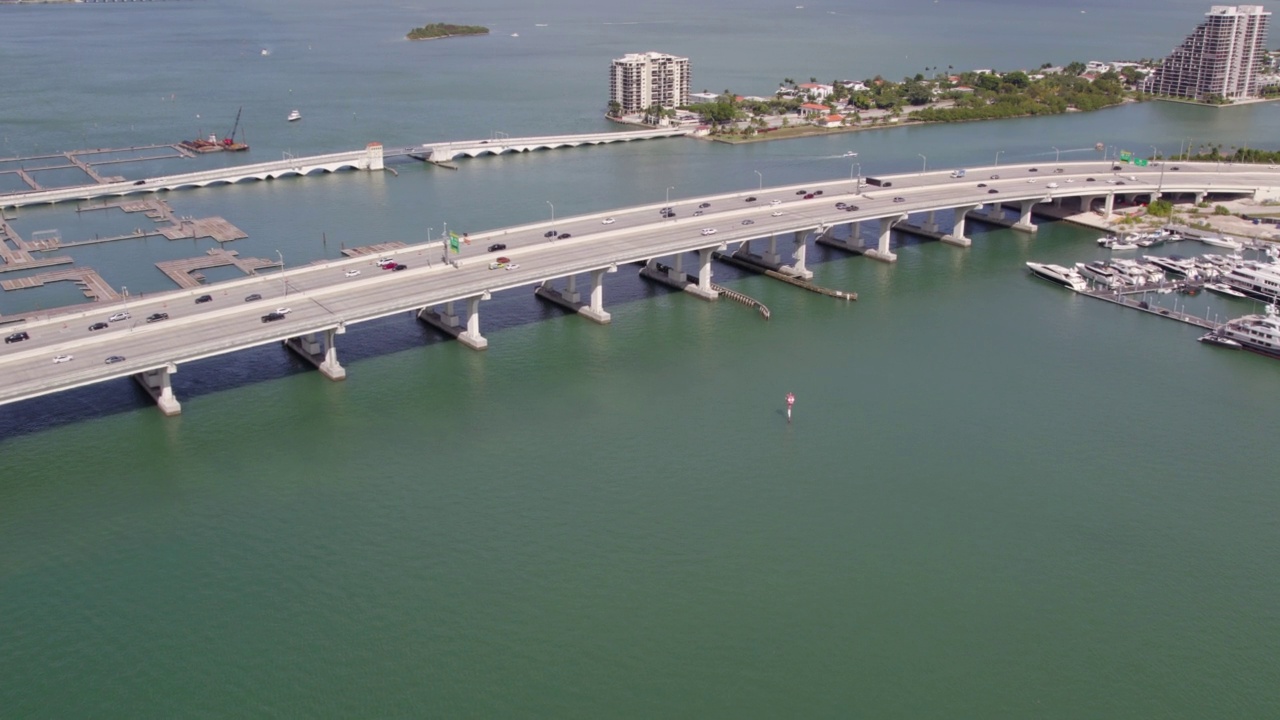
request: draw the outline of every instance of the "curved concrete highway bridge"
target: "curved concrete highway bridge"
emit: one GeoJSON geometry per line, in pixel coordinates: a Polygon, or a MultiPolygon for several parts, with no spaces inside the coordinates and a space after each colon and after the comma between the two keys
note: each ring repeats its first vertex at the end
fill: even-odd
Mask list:
{"type": "Polygon", "coordinates": [[[967,178],[951,178],[947,172],[882,176],[892,186],[878,187],[841,180],[672,201],[677,216],[661,218],[659,203],[555,220],[554,231],[572,234],[568,239],[547,239],[553,223],[543,222],[476,233],[455,266],[441,262],[441,244],[411,246],[392,254],[407,270],[381,271],[368,256],[290,268],[284,277],[273,275],[148,296],[127,303],[133,318],[93,333],[88,326],[126,308],[122,302],[9,324],[0,334],[27,331],[31,339],[0,346],[0,405],[131,375],[151,390],[166,414],[180,411],[168,384],[169,374],[186,362],[284,340],[335,380],[344,376],[333,342],[349,325],[409,311],[455,334],[470,347],[483,348],[488,343],[480,333],[479,306],[493,293],[529,285],[599,322],[609,322],[603,304],[603,276],[628,262],[649,261],[644,273],[658,275],[657,260],[670,257],[664,277],[709,300],[718,296],[711,286],[711,253],[736,248],[735,255],[795,276],[807,276],[804,251],[810,237],[892,261],[888,231],[909,214],[927,218],[937,211],[953,211],[955,220],[936,234],[966,246],[965,216],[996,200],[1019,208],[1018,216],[1005,218],[999,209],[999,223],[1031,230],[1031,207],[1063,197],[1082,197],[1108,207],[1116,196],[1153,197],[1160,191],[1190,199],[1208,193],[1270,199],[1280,197],[1280,170],[1257,166],[1222,166],[1189,163],[1112,171],[1110,163],[1088,162],[1038,166],[1002,166],[969,170],[967,178]],[[484,250],[491,242],[504,242],[517,270],[488,269],[494,255],[484,250]],[[861,235],[844,231],[876,222],[875,247],[862,247],[861,235]],[[681,270],[680,254],[699,252],[697,275],[688,278],[681,270]],[[282,304],[293,308],[285,319],[264,324],[260,317],[282,304]],[[587,300],[580,303],[574,279],[588,275],[587,300]],[[170,319],[150,324],[141,320],[153,312],[168,312],[170,319]],[[834,208],[840,201],[858,206],[853,213],[834,208]],[[801,190],[824,192],[811,200],[795,193],[801,190]],[[195,305],[195,296],[213,294],[214,301],[195,305]],[[72,361],[54,364],[54,355],[74,355],[72,361]],[[115,354],[127,359],[111,365],[103,361],[115,354]],[[245,302],[252,292],[263,295],[261,301],[245,302]],[[554,280],[568,281],[560,290],[551,286],[554,280]]]}

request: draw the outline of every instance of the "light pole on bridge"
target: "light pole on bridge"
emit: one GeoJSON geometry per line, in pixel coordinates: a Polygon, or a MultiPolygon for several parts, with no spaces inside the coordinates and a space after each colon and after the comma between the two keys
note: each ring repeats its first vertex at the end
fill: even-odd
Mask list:
{"type": "Polygon", "coordinates": [[[927,156],[918,153],[918,156],[922,158],[922,174],[927,173],[927,156]]]}
{"type": "Polygon", "coordinates": [[[669,196],[670,190],[675,189],[675,186],[667,186],[666,191],[665,201],[664,205],[669,206],[669,196]]]}
{"type": "Polygon", "coordinates": [[[993,165],[998,166],[999,159],[1000,155],[1003,151],[1004,150],[998,150],[995,154],[995,161],[993,165]]]}
{"type": "Polygon", "coordinates": [[[285,273],[285,266],[282,254],[280,250],[276,250],[279,257],[283,291],[283,296],[287,298],[287,279],[285,273]]]}
{"type": "MultiPolygon", "coordinates": [[[[1160,164],[1161,171],[1158,182],[1158,186],[1157,193],[1154,200],[1160,200],[1162,192],[1163,180],[1165,169],[1165,162],[1161,159],[1160,164]]],[[[1153,159],[1160,156],[1160,152],[1155,146],[1151,146],[1153,153],[1153,159]]],[[[1171,215],[1169,219],[1173,219],[1171,215]]]]}
{"type": "Polygon", "coordinates": [[[551,222],[554,226],[555,215],[554,214],[554,205],[548,199],[547,203],[551,209],[551,222]]]}
{"type": "Polygon", "coordinates": [[[855,187],[855,195],[860,189],[861,184],[860,173],[860,163],[856,162],[851,164],[851,172],[850,179],[854,181],[854,170],[857,169],[857,175],[855,187]]]}
{"type": "Polygon", "coordinates": [[[762,190],[763,186],[763,177],[761,172],[757,170],[754,170],[755,174],[757,174],[759,181],[759,190],[763,191],[762,190]]]}
{"type": "Polygon", "coordinates": [[[1055,146],[1050,146],[1055,152],[1055,164],[1059,163],[1060,154],[1060,150],[1055,146]]]}

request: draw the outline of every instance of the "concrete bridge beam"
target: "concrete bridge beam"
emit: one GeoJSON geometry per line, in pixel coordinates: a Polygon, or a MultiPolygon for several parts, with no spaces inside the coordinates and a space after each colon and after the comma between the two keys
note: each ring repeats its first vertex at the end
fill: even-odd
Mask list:
{"type": "Polygon", "coordinates": [[[164,367],[137,374],[132,377],[149,393],[162,413],[166,416],[175,416],[181,413],[181,407],[174,394],[171,387],[170,376],[177,371],[177,366],[171,363],[164,367]]]}
{"type": "Polygon", "coordinates": [[[938,233],[938,225],[936,221],[936,210],[930,210],[925,221],[920,227],[925,231],[931,233],[938,233]]]}
{"type": "Polygon", "coordinates": [[[616,272],[616,266],[591,271],[591,289],[589,305],[579,308],[579,314],[600,324],[609,324],[611,320],[611,315],[603,309],[603,277],[606,272],[616,272]]]}
{"type": "Polygon", "coordinates": [[[794,262],[791,266],[780,266],[779,271],[783,273],[807,280],[812,279],[814,273],[806,268],[806,260],[807,248],[805,231],[795,231],[793,235],[794,251],[792,255],[794,262]]]}
{"type": "Polygon", "coordinates": [[[489,299],[489,292],[482,295],[470,297],[466,299],[467,306],[466,329],[456,337],[464,345],[475,350],[482,350],[487,349],[488,343],[487,339],[482,336],[480,330],[480,324],[479,305],[482,299],[489,299]]]}
{"type": "Polygon", "coordinates": [[[1032,209],[1037,202],[1036,200],[1023,200],[1020,204],[1020,212],[1019,219],[1012,227],[1016,229],[1031,233],[1038,233],[1038,227],[1031,221],[1032,213],[1032,209]]]}
{"type": "Polygon", "coordinates": [[[1115,193],[1107,193],[1104,205],[1104,212],[1103,214],[1104,218],[1109,219],[1113,213],[1114,209],[1115,193]]]}
{"type": "Polygon", "coordinates": [[[691,284],[685,288],[687,292],[704,299],[714,301],[719,299],[719,293],[712,289],[712,256],[715,248],[703,248],[698,250],[699,258],[699,264],[698,281],[696,285],[691,284]]]}

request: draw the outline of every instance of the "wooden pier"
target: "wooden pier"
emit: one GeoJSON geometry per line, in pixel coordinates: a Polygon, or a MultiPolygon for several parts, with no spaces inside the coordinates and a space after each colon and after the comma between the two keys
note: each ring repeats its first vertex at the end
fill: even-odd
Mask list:
{"type": "Polygon", "coordinates": [[[106,184],[125,181],[123,176],[104,176],[95,168],[105,165],[117,165],[155,160],[191,158],[195,156],[177,144],[155,144],[123,148],[107,148],[85,149],[46,154],[0,158],[0,174],[14,174],[33,191],[46,190],[30,173],[51,170],[78,169],[96,184],[106,184]],[[172,154],[151,154],[135,157],[119,157],[97,158],[104,155],[162,149],[172,150],[172,154]],[[2,169],[5,164],[17,164],[18,168],[2,169]],[[54,164],[48,161],[62,161],[54,164]]]}
{"type": "Polygon", "coordinates": [[[254,258],[238,258],[238,252],[221,248],[214,248],[207,251],[205,256],[157,262],[155,266],[182,288],[193,288],[201,286],[205,278],[199,271],[215,267],[234,266],[246,275],[252,275],[262,269],[282,266],[277,260],[254,258]]]}
{"type": "MultiPolygon", "coordinates": [[[[1168,285],[1154,285],[1146,287],[1132,288],[1121,291],[1109,288],[1097,288],[1078,292],[1083,295],[1158,316],[1192,325],[1207,330],[1214,330],[1217,326],[1205,318],[1198,317],[1185,312],[1170,309],[1139,299],[1145,295],[1172,287],[1168,285]]],[[[1174,290],[1187,285],[1183,283],[1174,283],[1174,290]]]]}
{"type": "Polygon", "coordinates": [[[345,248],[341,250],[342,254],[348,257],[359,257],[369,255],[379,255],[392,253],[406,247],[406,243],[398,241],[389,242],[351,248],[345,248]]]}
{"type": "Polygon", "coordinates": [[[0,213],[0,272],[4,272],[72,263],[71,257],[35,258],[31,255],[31,251],[44,251],[33,247],[22,238],[9,226],[5,217],[0,213]]]}
{"type": "Polygon", "coordinates": [[[60,270],[45,272],[11,280],[0,281],[0,288],[6,291],[11,291],[43,286],[47,283],[65,281],[75,282],[81,289],[85,297],[94,302],[106,301],[111,302],[119,299],[119,295],[92,268],[68,268],[60,270]]]}
{"type": "Polygon", "coordinates": [[[131,199],[78,208],[76,212],[87,212],[117,208],[127,213],[141,213],[161,226],[156,229],[148,231],[141,228],[136,229],[134,233],[90,240],[60,243],[60,247],[91,244],[156,235],[161,235],[170,240],[209,238],[221,243],[247,238],[247,234],[220,216],[203,218],[183,217],[175,215],[170,205],[160,198],[152,197],[145,199],[131,199]]]}

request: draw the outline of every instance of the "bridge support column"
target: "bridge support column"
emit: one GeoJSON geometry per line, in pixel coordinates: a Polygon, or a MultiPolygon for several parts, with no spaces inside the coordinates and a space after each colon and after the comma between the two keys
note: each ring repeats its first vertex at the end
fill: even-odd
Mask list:
{"type": "Polygon", "coordinates": [[[611,315],[603,309],[603,277],[606,272],[616,272],[616,266],[591,271],[591,289],[589,305],[579,308],[579,314],[600,324],[609,324],[611,320],[611,315]]]}
{"type": "Polygon", "coordinates": [[[897,258],[896,254],[890,251],[890,241],[892,228],[894,224],[906,217],[905,215],[880,218],[879,237],[877,247],[864,251],[865,256],[887,262],[896,262],[897,258]]]}
{"type": "Polygon", "coordinates": [[[133,376],[136,381],[149,393],[162,413],[166,416],[175,416],[181,413],[181,407],[172,390],[169,376],[177,371],[176,365],[171,363],[164,367],[144,372],[133,376]]]}
{"type": "Polygon", "coordinates": [[[486,350],[489,342],[480,334],[480,324],[479,305],[482,299],[489,299],[489,292],[482,295],[467,298],[467,308],[466,329],[456,337],[464,345],[475,350],[486,350]]]}
{"type": "Polygon", "coordinates": [[[712,289],[712,255],[715,248],[703,248],[698,250],[699,256],[699,264],[698,281],[696,285],[690,284],[685,287],[686,291],[700,298],[713,301],[719,299],[719,292],[712,289]]]}
{"type": "Polygon", "coordinates": [[[924,223],[922,223],[921,228],[923,230],[930,233],[938,233],[938,225],[935,218],[936,212],[935,210],[930,210],[924,223]]]}
{"type": "Polygon", "coordinates": [[[1020,204],[1020,213],[1019,220],[1011,228],[1031,233],[1038,233],[1038,228],[1031,220],[1033,207],[1037,201],[1033,200],[1023,200],[1020,204]]]}
{"type": "Polygon", "coordinates": [[[765,263],[769,265],[776,266],[780,265],[781,261],[777,251],[777,238],[775,234],[771,233],[768,239],[768,248],[762,257],[765,263]]]}
{"type": "Polygon", "coordinates": [[[674,280],[681,282],[685,282],[686,278],[683,269],[683,256],[681,253],[677,253],[673,258],[673,263],[668,273],[669,277],[674,280]]]}
{"type": "Polygon", "coordinates": [[[1105,199],[1104,210],[1103,217],[1109,219],[1114,210],[1115,193],[1108,193],[1105,199]]]}
{"type": "Polygon", "coordinates": [[[779,271],[789,275],[807,280],[812,279],[813,273],[807,269],[806,264],[807,245],[806,244],[806,235],[805,231],[795,231],[793,238],[795,249],[792,256],[794,260],[794,264],[790,266],[779,266],[779,271]]]}
{"type": "Polygon", "coordinates": [[[1204,202],[1207,196],[1207,192],[1201,191],[1194,193],[1194,201],[1196,205],[1198,205],[1204,202]]]}
{"type": "Polygon", "coordinates": [[[983,214],[990,218],[996,220],[999,224],[1003,225],[1005,221],[1002,202],[997,200],[987,203],[986,208],[983,214]]]}
{"type": "Polygon", "coordinates": [[[974,205],[955,208],[954,213],[954,223],[950,233],[944,235],[940,238],[942,242],[961,247],[969,247],[972,243],[971,239],[965,235],[967,214],[972,211],[976,210],[982,206],[974,205]]]}
{"type": "Polygon", "coordinates": [[[286,339],[284,346],[312,364],[326,377],[335,381],[345,380],[346,372],[338,361],[335,340],[336,335],[345,333],[345,325],[337,328],[326,330],[322,333],[313,333],[304,336],[286,339]]]}

